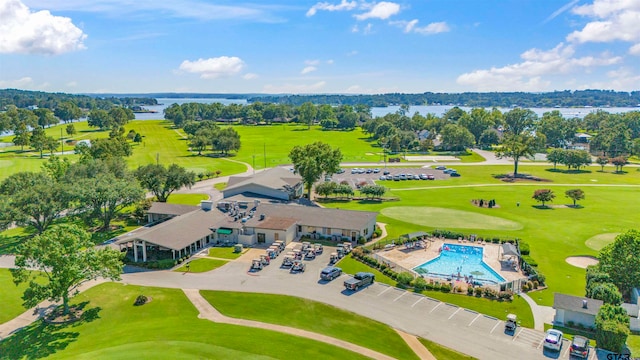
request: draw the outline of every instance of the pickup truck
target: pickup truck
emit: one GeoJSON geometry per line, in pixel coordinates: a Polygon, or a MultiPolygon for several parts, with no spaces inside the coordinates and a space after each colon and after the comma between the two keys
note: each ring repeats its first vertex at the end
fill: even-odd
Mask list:
{"type": "Polygon", "coordinates": [[[344,281],[344,285],[347,290],[352,290],[356,291],[360,288],[367,285],[372,284],[374,280],[374,274],[366,272],[357,272],[354,276],[344,281]]]}

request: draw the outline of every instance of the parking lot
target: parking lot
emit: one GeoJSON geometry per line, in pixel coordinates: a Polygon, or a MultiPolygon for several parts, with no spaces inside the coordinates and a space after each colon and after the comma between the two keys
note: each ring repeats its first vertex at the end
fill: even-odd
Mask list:
{"type": "Polygon", "coordinates": [[[448,180],[451,176],[445,172],[430,167],[422,168],[400,168],[390,167],[388,168],[345,168],[343,173],[335,174],[331,177],[331,181],[338,183],[345,181],[354,188],[359,184],[365,183],[370,185],[377,184],[383,185],[387,182],[400,181],[406,181],[418,183],[423,182],[427,182],[437,180],[448,180]],[[406,178],[423,175],[427,176],[432,175],[433,180],[422,179],[418,180],[414,179],[402,179],[401,174],[404,174],[406,178]],[[399,180],[381,180],[380,176],[389,176],[393,177],[398,176],[399,180]],[[354,173],[353,170],[359,170],[354,173]]]}
{"type": "MultiPolygon", "coordinates": [[[[544,333],[531,329],[518,327],[514,333],[506,333],[504,320],[489,316],[467,309],[419,294],[390,286],[382,283],[375,283],[356,292],[344,290],[343,281],[350,276],[345,274],[330,282],[318,280],[320,271],[329,264],[330,253],[336,250],[332,247],[324,247],[324,252],[312,260],[302,260],[306,265],[305,273],[290,273],[288,268],[280,267],[285,252],[292,250],[295,243],[289,245],[285,251],[261,271],[251,274],[256,277],[306,283],[324,287],[326,292],[347,298],[347,300],[376,305],[378,309],[392,308],[408,314],[417,322],[436,323],[462,331],[476,333],[478,339],[490,337],[499,342],[511,343],[517,347],[526,347],[539,354],[541,358],[570,359],[569,353],[570,341],[565,338],[560,352],[547,351],[543,349],[544,333]]],[[[588,359],[595,359],[596,355],[592,348],[588,359]]],[[[260,249],[251,249],[257,253],[260,249]]],[[[457,348],[464,352],[464,348],[457,348]]]]}

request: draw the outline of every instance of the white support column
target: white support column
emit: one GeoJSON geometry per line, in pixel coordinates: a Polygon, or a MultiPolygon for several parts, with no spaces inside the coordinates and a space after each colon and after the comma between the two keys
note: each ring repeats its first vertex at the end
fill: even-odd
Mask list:
{"type": "Polygon", "coordinates": [[[134,260],[134,262],[138,262],[138,256],[137,245],[137,241],[134,240],[133,243],[134,260]]]}
{"type": "Polygon", "coordinates": [[[172,257],[174,261],[176,258],[175,250],[172,249],[172,257]]]}
{"type": "Polygon", "coordinates": [[[143,255],[143,262],[146,262],[147,261],[146,248],[146,241],[142,241],[142,243],[143,249],[142,247],[143,255]]]}

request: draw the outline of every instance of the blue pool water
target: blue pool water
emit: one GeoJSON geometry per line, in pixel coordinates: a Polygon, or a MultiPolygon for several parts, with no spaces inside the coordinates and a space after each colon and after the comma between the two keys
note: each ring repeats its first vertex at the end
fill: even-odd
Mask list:
{"type": "Polygon", "coordinates": [[[449,278],[453,275],[457,276],[459,272],[462,278],[472,276],[473,279],[482,283],[502,283],[506,280],[485,263],[483,261],[483,247],[449,244],[445,244],[439,256],[436,258],[414,268],[416,272],[429,276],[449,278]]]}

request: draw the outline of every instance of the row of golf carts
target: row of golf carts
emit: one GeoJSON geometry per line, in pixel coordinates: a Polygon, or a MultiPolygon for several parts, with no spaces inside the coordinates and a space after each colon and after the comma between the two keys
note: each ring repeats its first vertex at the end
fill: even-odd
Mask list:
{"type": "MultiPolygon", "coordinates": [[[[312,244],[309,242],[303,242],[298,244],[290,251],[285,254],[281,264],[281,268],[289,269],[291,273],[304,272],[306,269],[306,264],[301,260],[313,260],[324,251],[323,245],[319,243],[312,244]]],[[[283,241],[275,241],[265,252],[260,258],[253,259],[250,271],[260,271],[285,250],[286,246],[283,241]]],[[[333,265],[352,250],[352,245],[348,242],[337,245],[336,251],[330,254],[330,264],[333,265]]]]}

